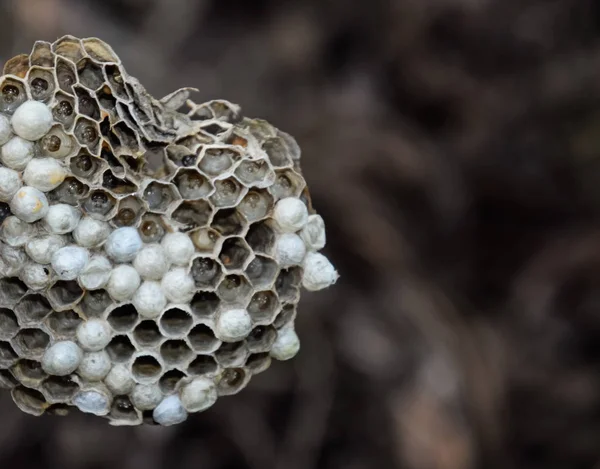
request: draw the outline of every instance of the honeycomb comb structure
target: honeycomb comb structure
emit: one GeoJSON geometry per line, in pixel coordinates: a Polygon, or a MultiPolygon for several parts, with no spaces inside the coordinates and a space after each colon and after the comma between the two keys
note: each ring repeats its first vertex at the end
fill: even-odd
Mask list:
{"type": "Polygon", "coordinates": [[[335,283],[338,273],[319,251],[325,244],[324,220],[315,213],[300,167],[300,149],[293,138],[264,121],[243,117],[238,106],[220,99],[197,105],[188,99],[192,89],[182,89],[158,101],[148,94],[137,80],[127,74],[114,50],[100,40],[66,36],[52,44],[37,41],[31,53],[7,61],[0,82],[0,387],[9,389],[17,406],[26,413],[65,415],[72,407],[106,418],[114,425],[160,424],[169,426],[184,421],[189,414],[207,409],[220,397],[235,394],[245,387],[252,376],[269,368],[272,358],[285,361],[298,353],[299,341],[293,327],[302,286],[315,291],[335,283]]]}

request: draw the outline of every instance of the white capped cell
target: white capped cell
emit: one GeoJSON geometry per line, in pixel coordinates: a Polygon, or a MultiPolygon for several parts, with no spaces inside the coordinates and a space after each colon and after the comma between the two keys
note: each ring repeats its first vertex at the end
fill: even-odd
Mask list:
{"type": "Polygon", "coordinates": [[[307,222],[300,232],[300,236],[304,242],[308,251],[318,251],[324,248],[326,241],[326,236],[324,220],[320,215],[315,214],[309,216],[307,222]]]}
{"type": "Polygon", "coordinates": [[[65,168],[56,160],[52,158],[33,158],[27,165],[23,174],[23,181],[28,185],[36,188],[43,192],[48,192],[58,187],[64,180],[67,174],[65,168]]]}
{"type": "Polygon", "coordinates": [[[106,377],[105,376],[104,382],[108,389],[115,395],[122,395],[129,394],[134,389],[135,383],[130,371],[126,365],[122,364],[115,364],[111,369],[106,377]]]}
{"type": "Polygon", "coordinates": [[[27,261],[26,256],[21,249],[0,242],[0,277],[9,277],[17,275],[22,269],[27,261]]]}
{"type": "Polygon", "coordinates": [[[112,331],[110,326],[106,320],[94,318],[93,319],[89,319],[81,323],[76,330],[76,337],[79,344],[83,350],[91,352],[99,351],[105,348],[109,343],[112,337],[112,331]]]}
{"type": "Polygon", "coordinates": [[[46,288],[49,284],[51,279],[49,269],[48,269],[42,265],[33,263],[26,263],[23,267],[19,276],[22,281],[32,290],[38,291],[46,288]]]}
{"type": "Polygon", "coordinates": [[[164,237],[161,243],[166,253],[168,259],[173,265],[184,266],[188,265],[195,250],[193,243],[189,237],[185,233],[176,232],[172,233],[167,233],[164,237]]]}
{"type": "Polygon", "coordinates": [[[58,249],[52,257],[51,265],[58,277],[62,280],[74,280],[79,276],[86,266],[89,261],[89,253],[87,249],[72,245],[58,249]]]}
{"type": "Polygon", "coordinates": [[[215,385],[213,381],[209,379],[201,377],[196,377],[189,383],[183,386],[180,391],[180,399],[183,407],[189,412],[201,412],[211,407],[217,401],[217,393],[215,385]]]}
{"type": "Polygon", "coordinates": [[[139,252],[133,262],[133,265],[143,279],[150,280],[160,280],[168,270],[169,264],[164,248],[158,244],[151,244],[143,247],[139,252]]]}
{"type": "Polygon", "coordinates": [[[162,402],[153,410],[153,418],[159,425],[168,426],[178,424],[186,420],[187,418],[187,413],[178,396],[174,395],[171,395],[162,400],[162,402]]]}
{"type": "Polygon", "coordinates": [[[0,167],[0,202],[10,202],[15,194],[22,186],[22,182],[18,172],[14,170],[4,167],[0,167]]]}
{"type": "Polygon", "coordinates": [[[112,272],[107,286],[107,290],[110,296],[117,301],[124,301],[131,298],[139,287],[141,282],[141,279],[137,271],[131,265],[119,265],[114,268],[112,272]]]}
{"type": "Polygon", "coordinates": [[[0,162],[7,167],[17,171],[23,171],[34,156],[34,143],[15,136],[10,139],[7,143],[3,145],[0,154],[0,162]]]}
{"type": "Polygon", "coordinates": [[[13,130],[18,136],[26,140],[35,141],[40,139],[49,132],[53,124],[53,118],[51,110],[43,103],[36,101],[27,101],[17,108],[12,117],[11,122],[13,130]]]}
{"type": "Polygon", "coordinates": [[[10,119],[6,116],[0,113],[0,146],[3,145],[9,141],[12,135],[12,128],[10,123],[10,119]]]}
{"type": "Polygon", "coordinates": [[[56,235],[45,235],[47,236],[38,237],[31,239],[26,243],[25,248],[27,255],[34,261],[41,264],[50,264],[53,256],[56,252],[67,244],[67,240],[64,236],[56,235]]]}
{"type": "Polygon", "coordinates": [[[132,262],[142,247],[143,243],[137,229],[130,227],[124,227],[114,230],[108,237],[105,247],[107,254],[116,262],[121,263],[132,262]]]}
{"type": "Polygon", "coordinates": [[[14,216],[12,216],[5,219],[1,226],[2,238],[6,244],[15,247],[19,247],[24,245],[32,239],[36,232],[33,225],[14,216]]]}
{"type": "Polygon", "coordinates": [[[195,292],[195,283],[192,277],[187,272],[185,268],[175,268],[166,273],[162,280],[161,285],[164,293],[168,300],[174,303],[187,303],[191,300],[195,292]]]}
{"type": "Polygon", "coordinates": [[[67,204],[56,204],[50,206],[48,212],[44,218],[44,225],[48,231],[54,234],[66,234],[72,232],[77,227],[81,217],[81,211],[77,208],[67,204]]]}
{"type": "Polygon", "coordinates": [[[306,206],[300,199],[293,197],[288,197],[280,200],[276,203],[273,213],[273,218],[277,223],[282,232],[289,233],[295,232],[303,228],[307,221],[308,217],[308,211],[306,206]]]}
{"type": "Polygon", "coordinates": [[[152,410],[162,401],[162,393],[159,386],[156,384],[137,384],[131,394],[132,403],[140,410],[152,410]]]}
{"type": "Polygon", "coordinates": [[[279,265],[284,268],[296,265],[300,265],[302,262],[306,253],[306,246],[301,238],[297,234],[291,233],[287,233],[279,236],[276,241],[275,248],[275,258],[279,265]]]}
{"type": "Polygon", "coordinates": [[[41,362],[42,368],[48,375],[63,376],[67,375],[75,371],[79,365],[83,357],[83,352],[75,342],[69,341],[59,341],[48,348],[43,355],[41,362]]]}
{"type": "Polygon", "coordinates": [[[305,288],[310,291],[317,291],[328,287],[334,284],[339,277],[339,275],[329,260],[323,255],[319,253],[309,252],[306,256],[303,266],[303,274],[302,283],[305,288]]]}
{"type": "Polygon", "coordinates": [[[73,398],[73,403],[80,411],[100,416],[107,415],[110,410],[110,406],[111,402],[109,396],[105,393],[98,390],[85,390],[77,393],[73,398]]]}
{"type": "Polygon", "coordinates": [[[10,206],[12,213],[20,219],[29,223],[32,223],[41,219],[48,213],[49,207],[48,201],[44,193],[32,187],[24,186],[16,192],[11,201],[10,206]]]}
{"type": "Polygon", "coordinates": [[[145,281],[138,289],[133,296],[132,303],[140,315],[146,318],[154,318],[158,317],[167,305],[167,299],[159,282],[151,281],[145,281]]]}
{"type": "Polygon", "coordinates": [[[285,327],[278,331],[277,338],[271,349],[270,354],[275,359],[282,361],[288,360],[294,357],[298,352],[300,348],[300,341],[293,327],[285,327]]]}
{"type": "Polygon", "coordinates": [[[112,264],[105,256],[99,255],[94,255],[79,276],[79,284],[84,288],[88,290],[94,290],[102,288],[108,283],[112,272],[112,264]]]}
{"type": "Polygon", "coordinates": [[[243,339],[248,336],[252,329],[252,320],[246,309],[239,308],[223,311],[219,314],[215,327],[215,333],[216,337],[225,342],[236,342],[243,339]]]}
{"type": "Polygon", "coordinates": [[[111,232],[111,227],[107,222],[98,220],[87,216],[84,216],[79,222],[73,233],[73,237],[77,244],[83,247],[90,248],[96,247],[102,244],[107,239],[111,232]]]}
{"type": "Polygon", "coordinates": [[[79,366],[77,372],[81,377],[90,381],[100,381],[106,377],[111,369],[111,360],[108,354],[105,350],[94,352],[89,352],[84,354],[79,366]]]}

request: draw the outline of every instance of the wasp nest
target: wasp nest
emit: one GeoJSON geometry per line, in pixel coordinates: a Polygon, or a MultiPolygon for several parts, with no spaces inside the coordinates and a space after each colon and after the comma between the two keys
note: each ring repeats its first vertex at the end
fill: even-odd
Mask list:
{"type": "Polygon", "coordinates": [[[253,375],[268,369],[271,359],[286,360],[296,355],[300,344],[293,327],[301,286],[314,291],[335,283],[338,273],[319,251],[325,244],[324,220],[314,212],[300,168],[300,149],[292,137],[261,120],[243,118],[237,105],[220,100],[197,105],[189,100],[190,89],[180,90],[158,101],[150,96],[136,79],[127,74],[112,49],[97,39],[63,38],[54,43],[36,42],[31,54],[15,57],[6,64],[0,83],[0,387],[9,388],[18,407],[29,414],[66,414],[71,406],[109,419],[112,424],[176,424],[214,404],[218,397],[239,393],[253,375]]]}

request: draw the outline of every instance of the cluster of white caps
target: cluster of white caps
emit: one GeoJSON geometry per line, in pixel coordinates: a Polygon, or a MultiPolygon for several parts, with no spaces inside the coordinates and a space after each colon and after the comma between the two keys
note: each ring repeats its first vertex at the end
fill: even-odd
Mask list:
{"type": "MultiPolygon", "coordinates": [[[[159,243],[145,244],[135,227],[114,228],[109,223],[84,214],[78,207],[49,201],[47,194],[58,187],[70,173],[63,160],[67,153],[61,152],[46,156],[38,142],[50,133],[55,125],[51,111],[44,103],[26,100],[10,117],[0,114],[0,201],[10,205],[11,215],[2,224],[3,248],[23,248],[27,256],[24,262],[14,267],[4,260],[0,264],[0,277],[17,274],[29,289],[35,292],[45,291],[57,280],[77,282],[83,290],[105,289],[116,304],[131,303],[142,318],[157,319],[168,306],[189,303],[198,289],[190,271],[195,245],[187,234],[178,231],[167,233],[159,243]]],[[[52,340],[41,359],[42,369],[51,376],[66,376],[76,373],[83,387],[72,401],[81,411],[104,416],[110,412],[111,395],[128,394],[138,410],[153,410],[153,418],[158,424],[169,425],[184,421],[189,412],[198,412],[211,406],[217,398],[215,379],[201,376],[187,378],[180,383],[175,393],[165,396],[157,386],[137,383],[126,365],[112,363],[106,348],[115,334],[104,318],[87,319],[78,327],[75,340],[52,340]],[[103,388],[89,385],[101,381],[103,388]]],[[[320,215],[310,214],[305,203],[297,197],[286,197],[275,203],[272,216],[276,237],[273,256],[280,268],[302,267],[302,286],[312,291],[331,286],[339,275],[326,257],[318,252],[325,246],[325,226],[320,215]]],[[[254,326],[248,311],[240,307],[220,312],[213,326],[215,335],[222,342],[236,342],[248,336],[254,326]]],[[[280,329],[270,352],[273,358],[285,360],[298,353],[299,341],[292,325],[280,329]]]]}

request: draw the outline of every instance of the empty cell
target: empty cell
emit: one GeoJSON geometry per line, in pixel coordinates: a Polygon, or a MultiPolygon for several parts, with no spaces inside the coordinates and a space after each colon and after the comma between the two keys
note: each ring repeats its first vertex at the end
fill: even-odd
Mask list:
{"type": "Polygon", "coordinates": [[[299,299],[300,289],[302,278],[302,269],[299,267],[291,267],[280,272],[275,283],[276,290],[279,297],[282,302],[294,302],[299,299]]]}
{"type": "Polygon", "coordinates": [[[198,288],[212,288],[216,286],[221,277],[222,269],[218,262],[210,258],[199,257],[193,260],[191,270],[191,274],[194,280],[195,284],[198,288]]]}
{"type": "Polygon", "coordinates": [[[138,321],[139,316],[137,311],[133,305],[129,304],[125,304],[116,308],[109,313],[107,320],[113,329],[118,332],[127,332],[133,329],[138,321]]]}
{"type": "Polygon", "coordinates": [[[168,340],[161,345],[160,349],[160,353],[165,363],[172,365],[183,365],[187,363],[194,354],[184,340],[168,340]]]}
{"type": "Polygon", "coordinates": [[[220,237],[218,232],[211,228],[198,228],[190,232],[189,235],[197,251],[201,253],[213,253],[215,247],[220,237]]]}
{"type": "Polygon", "coordinates": [[[157,345],[163,338],[161,334],[158,326],[155,321],[150,320],[146,320],[138,324],[134,330],[133,336],[137,344],[143,347],[151,347],[157,345]]]}
{"type": "Polygon", "coordinates": [[[105,75],[107,79],[111,89],[116,97],[125,100],[130,99],[125,89],[124,84],[123,74],[118,65],[109,64],[104,67],[105,75]]]}
{"type": "Polygon", "coordinates": [[[242,200],[238,206],[238,210],[250,223],[264,218],[271,210],[273,206],[273,198],[266,190],[254,189],[249,192],[242,200]]]}
{"type": "Polygon", "coordinates": [[[96,90],[102,86],[104,82],[104,78],[102,68],[90,59],[86,58],[81,60],[77,64],[77,73],[79,78],[79,82],[90,90],[96,90]]]}
{"type": "Polygon", "coordinates": [[[217,388],[218,395],[221,396],[233,395],[241,391],[246,385],[249,379],[248,373],[242,368],[229,368],[224,370],[218,383],[217,388]]]}
{"type": "Polygon", "coordinates": [[[202,291],[195,294],[191,302],[191,308],[194,316],[201,319],[213,317],[219,306],[220,300],[214,292],[202,291]]]}
{"type": "Polygon", "coordinates": [[[211,226],[213,229],[224,236],[237,235],[241,234],[244,230],[247,223],[235,209],[220,209],[214,216],[211,226]]]}
{"type": "Polygon", "coordinates": [[[68,93],[73,93],[72,86],[77,82],[77,78],[75,68],[72,64],[65,60],[58,57],[56,65],[56,73],[58,81],[59,87],[64,91],[68,93]]]}
{"type": "Polygon", "coordinates": [[[48,298],[54,310],[61,310],[72,309],[72,307],[80,301],[83,296],[83,291],[77,283],[76,281],[57,281],[48,293],[48,298]]]}
{"type": "Polygon", "coordinates": [[[50,341],[49,335],[40,329],[32,328],[22,329],[15,337],[12,341],[12,343],[15,349],[20,356],[34,358],[38,358],[42,356],[50,341]]]}
{"type": "Polygon", "coordinates": [[[202,127],[202,130],[210,135],[219,136],[227,132],[228,128],[216,122],[213,122],[209,124],[202,127]]]}
{"type": "Polygon", "coordinates": [[[15,312],[20,319],[21,324],[36,323],[43,321],[51,312],[51,306],[43,295],[27,295],[20,301],[15,308],[15,312]]]}
{"type": "Polygon", "coordinates": [[[46,321],[47,326],[52,333],[59,339],[65,339],[74,337],[76,331],[82,320],[77,313],[71,310],[67,310],[65,311],[55,311],[50,314],[46,321]]]}
{"type": "Polygon", "coordinates": [[[199,355],[191,363],[188,368],[188,374],[194,376],[205,375],[209,375],[215,373],[218,369],[218,365],[213,357],[208,355],[199,355]]]}
{"type": "Polygon", "coordinates": [[[212,192],[214,188],[207,178],[201,174],[197,170],[187,169],[179,171],[174,180],[174,182],[181,196],[185,199],[192,200],[204,198],[212,192]]]}
{"type": "Polygon", "coordinates": [[[102,317],[107,309],[114,303],[107,291],[102,289],[87,291],[79,305],[79,307],[86,318],[95,318],[102,317]]]}
{"type": "Polygon", "coordinates": [[[275,181],[272,186],[269,187],[269,191],[276,201],[287,197],[299,197],[305,186],[304,179],[294,171],[290,169],[285,170],[280,170],[275,172],[275,181]]]}
{"type": "Polygon", "coordinates": [[[124,335],[120,335],[113,338],[106,348],[106,352],[107,351],[112,361],[118,363],[123,363],[129,361],[135,351],[135,349],[128,337],[124,335]]]}
{"type": "Polygon", "coordinates": [[[132,373],[135,379],[141,382],[150,382],[155,381],[162,372],[162,368],[159,362],[155,357],[148,355],[141,356],[138,356],[134,361],[132,365],[132,373]]]}
{"type": "Polygon", "coordinates": [[[223,266],[228,270],[235,270],[242,269],[249,258],[251,254],[250,248],[242,238],[236,238],[230,238],[225,240],[220,251],[219,258],[223,266]]]}
{"type": "Polygon", "coordinates": [[[218,180],[214,182],[215,186],[215,192],[210,198],[213,205],[218,208],[232,207],[236,205],[242,195],[245,191],[243,187],[235,178],[231,177],[223,180],[218,180]]]}
{"type": "Polygon", "coordinates": [[[36,416],[42,415],[47,405],[45,398],[39,391],[23,386],[17,386],[10,392],[15,403],[20,410],[26,413],[36,416]]]}
{"type": "Polygon", "coordinates": [[[12,338],[17,333],[19,329],[19,325],[15,314],[12,310],[5,308],[0,308],[0,339],[4,339],[7,340],[12,338]]]}
{"type": "Polygon", "coordinates": [[[12,367],[12,373],[21,383],[27,386],[36,387],[47,377],[47,375],[42,368],[41,363],[35,360],[21,359],[12,367]]]}
{"type": "Polygon", "coordinates": [[[78,110],[79,114],[83,115],[92,119],[96,121],[100,121],[100,111],[98,103],[95,97],[91,93],[80,86],[75,86],[74,89],[77,99],[78,110]]]}
{"type": "Polygon", "coordinates": [[[197,324],[190,332],[187,338],[193,350],[200,353],[210,353],[217,349],[221,344],[220,340],[216,338],[213,330],[209,326],[202,324],[197,324]]]}
{"type": "Polygon", "coordinates": [[[240,342],[223,343],[215,353],[216,361],[223,367],[234,367],[243,365],[249,353],[248,349],[244,341],[238,341],[240,342]]]}
{"type": "Polygon", "coordinates": [[[144,199],[151,211],[162,212],[167,210],[172,203],[176,200],[177,196],[172,186],[155,181],[149,184],[144,191],[144,199]]]}
{"type": "Polygon", "coordinates": [[[8,390],[13,388],[19,384],[19,382],[17,381],[9,370],[4,370],[0,369],[0,389],[8,389],[8,390]]]}
{"type": "Polygon", "coordinates": [[[255,253],[270,254],[273,250],[276,237],[273,229],[266,220],[250,225],[248,232],[245,237],[247,243],[255,253]]]}
{"type": "Polygon", "coordinates": [[[244,272],[252,285],[256,288],[264,288],[270,286],[276,278],[279,270],[277,265],[274,260],[271,259],[264,256],[257,255],[250,263],[244,272]]]}
{"type": "Polygon", "coordinates": [[[265,326],[259,326],[255,327],[247,338],[246,343],[249,351],[254,354],[259,353],[265,353],[269,351],[274,343],[277,337],[276,329],[272,326],[267,325],[265,326]]]}
{"type": "Polygon", "coordinates": [[[268,138],[262,145],[262,148],[267,154],[272,165],[277,168],[291,166],[292,162],[286,142],[280,137],[268,138]]]}
{"type": "Polygon", "coordinates": [[[292,323],[295,319],[296,315],[296,305],[292,304],[285,304],[282,308],[276,317],[272,325],[278,329],[280,329],[287,325],[292,323]]]}
{"type": "Polygon", "coordinates": [[[128,396],[116,396],[113,400],[109,416],[110,419],[116,421],[124,421],[132,423],[137,423],[141,419],[140,416],[131,402],[128,396]]]}
{"type": "Polygon", "coordinates": [[[240,275],[227,275],[218,286],[217,293],[221,300],[234,303],[244,303],[249,295],[252,289],[245,277],[240,275]]]}
{"type": "Polygon", "coordinates": [[[13,348],[8,342],[0,341],[0,368],[9,368],[15,363],[18,358],[17,354],[13,348]]]}
{"type": "Polygon", "coordinates": [[[163,374],[159,380],[159,384],[161,391],[165,394],[170,394],[174,392],[178,384],[181,380],[187,376],[186,374],[181,371],[177,369],[172,369],[163,374]]]}
{"type": "MultiPolygon", "coordinates": [[[[108,170],[103,173],[102,182],[102,186],[109,191],[114,194],[119,196],[128,194],[132,194],[138,191],[138,187],[133,182],[126,178],[120,178],[114,175],[111,170],[108,170]]],[[[104,152],[103,155],[107,155],[104,152]]]]}
{"type": "Polygon", "coordinates": [[[15,277],[11,278],[4,278],[0,279],[0,305],[5,306],[11,307],[15,305],[19,300],[27,291],[27,287],[22,281],[15,277]]]}
{"type": "Polygon", "coordinates": [[[192,317],[186,312],[178,308],[174,308],[167,311],[161,316],[160,323],[162,329],[166,335],[174,337],[181,337],[185,336],[192,326],[192,317]]]}
{"type": "Polygon", "coordinates": [[[246,362],[246,368],[248,368],[253,375],[255,375],[265,371],[269,368],[272,360],[268,351],[263,353],[256,353],[249,356],[246,362]]]}
{"type": "Polygon", "coordinates": [[[62,417],[68,416],[72,407],[67,404],[58,404],[52,404],[47,406],[45,410],[45,415],[53,416],[62,417]]]}
{"type": "Polygon", "coordinates": [[[172,217],[175,221],[182,225],[184,231],[188,231],[200,227],[206,226],[212,214],[212,209],[206,200],[198,200],[194,201],[182,201],[174,212],[173,211],[172,217]]]}

